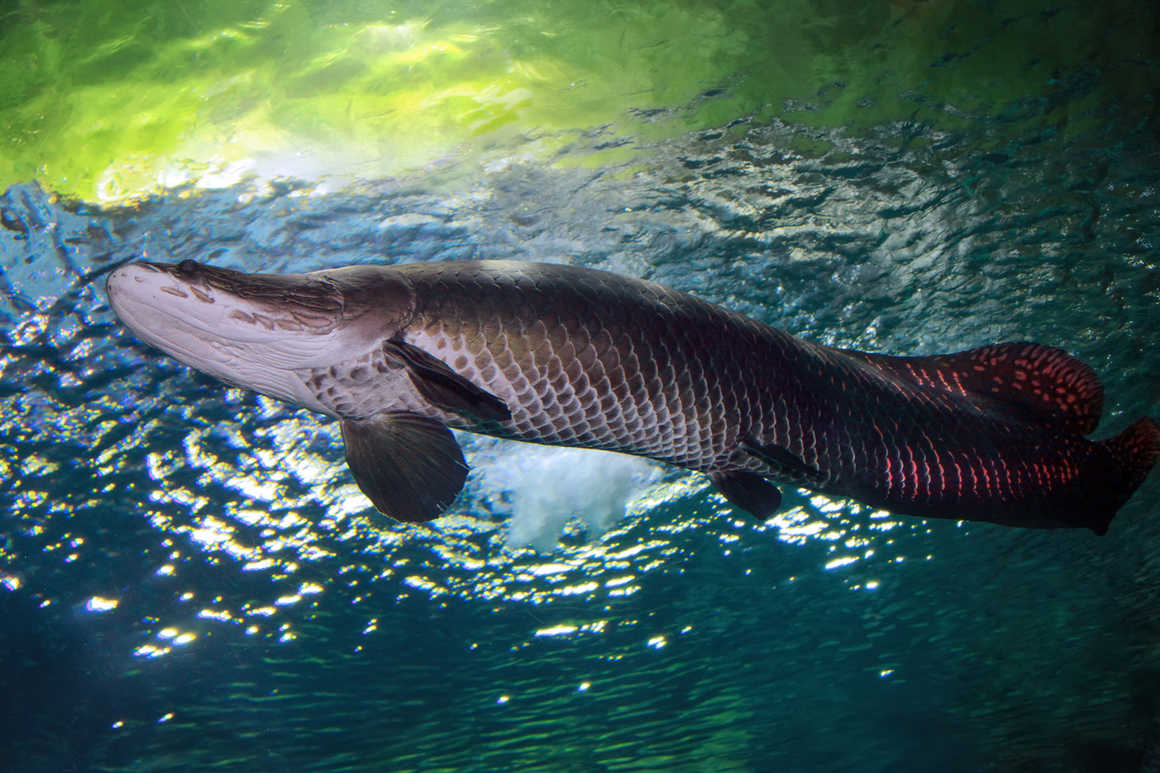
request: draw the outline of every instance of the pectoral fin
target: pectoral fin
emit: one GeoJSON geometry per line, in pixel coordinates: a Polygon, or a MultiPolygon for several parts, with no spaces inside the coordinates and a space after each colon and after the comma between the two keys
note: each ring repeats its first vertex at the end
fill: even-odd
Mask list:
{"type": "Polygon", "coordinates": [[[511,418],[510,409],[502,399],[476,385],[450,368],[447,364],[418,347],[401,340],[389,340],[383,344],[384,353],[389,357],[394,357],[405,365],[412,382],[421,395],[433,405],[448,412],[488,421],[505,421],[511,418]]]}
{"type": "Polygon", "coordinates": [[[712,482],[731,505],[747,512],[763,521],[773,516],[781,505],[781,493],[777,487],[756,473],[745,471],[734,471],[725,473],[715,473],[711,475],[712,482]]]}
{"type": "Polygon", "coordinates": [[[396,412],[380,414],[365,420],[344,419],[341,423],[348,465],[357,484],[379,511],[397,520],[407,522],[425,522],[439,516],[453,501],[464,484],[468,470],[461,450],[449,429],[438,421],[410,413],[396,412]]]}

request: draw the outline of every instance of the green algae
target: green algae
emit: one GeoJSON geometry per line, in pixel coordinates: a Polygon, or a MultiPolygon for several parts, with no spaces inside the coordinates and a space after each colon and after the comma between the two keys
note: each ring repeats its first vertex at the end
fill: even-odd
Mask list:
{"type": "Polygon", "coordinates": [[[57,192],[86,199],[121,201],[212,174],[227,181],[248,174],[313,178],[328,173],[368,178],[414,170],[448,157],[495,149],[550,161],[576,141],[577,133],[598,130],[622,141],[603,143],[584,164],[622,163],[636,147],[743,117],[845,127],[851,134],[899,121],[925,121],[951,132],[982,114],[1055,124],[1064,132],[1089,133],[1106,120],[1103,99],[1150,103],[1159,83],[1151,21],[1120,12],[1116,3],[1040,10],[1036,3],[1008,4],[1003,14],[979,13],[979,3],[875,2],[851,5],[834,1],[561,2],[397,3],[201,0],[197,2],[21,3],[0,18],[0,187],[33,178],[57,192]]]}

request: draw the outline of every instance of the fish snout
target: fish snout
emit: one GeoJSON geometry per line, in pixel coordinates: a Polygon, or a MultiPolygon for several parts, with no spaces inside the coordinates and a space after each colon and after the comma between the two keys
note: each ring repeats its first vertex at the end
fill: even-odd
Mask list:
{"type": "Polygon", "coordinates": [[[152,279],[155,284],[156,277],[160,270],[152,264],[145,262],[135,262],[120,266],[109,273],[106,278],[105,289],[112,308],[118,317],[124,318],[126,304],[148,293],[152,279]]]}

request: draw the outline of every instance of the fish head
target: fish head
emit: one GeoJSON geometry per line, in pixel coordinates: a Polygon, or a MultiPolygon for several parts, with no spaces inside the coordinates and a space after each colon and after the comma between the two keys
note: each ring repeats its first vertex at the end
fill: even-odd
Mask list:
{"type": "Polygon", "coordinates": [[[398,270],[383,266],[357,266],[296,274],[252,274],[187,260],[172,264],[139,261],[119,267],[108,275],[106,287],[111,307],[120,320],[140,338],[186,364],[220,380],[301,404],[303,396],[295,371],[328,367],[368,352],[407,325],[415,303],[410,286],[398,270]]]}

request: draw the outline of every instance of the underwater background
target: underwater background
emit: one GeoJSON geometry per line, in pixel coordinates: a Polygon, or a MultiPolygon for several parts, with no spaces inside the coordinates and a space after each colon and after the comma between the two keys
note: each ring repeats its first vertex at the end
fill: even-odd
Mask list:
{"type": "Polygon", "coordinates": [[[569,262],[657,280],[821,343],[899,354],[941,353],[1008,339],[1060,345],[1093,366],[1107,387],[1101,438],[1160,408],[1160,9],[1154,2],[773,1],[709,0],[450,2],[323,1],[0,2],[0,682],[0,771],[310,770],[315,771],[1160,771],[1160,474],[1153,473],[1103,536],[900,517],[801,490],[765,525],[734,513],[700,476],[603,453],[548,449],[461,435],[474,471],[453,513],[423,527],[383,519],[352,484],[335,423],[208,379],[138,343],[110,314],[102,283],[126,259],[196,260],[255,271],[305,270],[354,263],[496,258],[569,262]]]}

